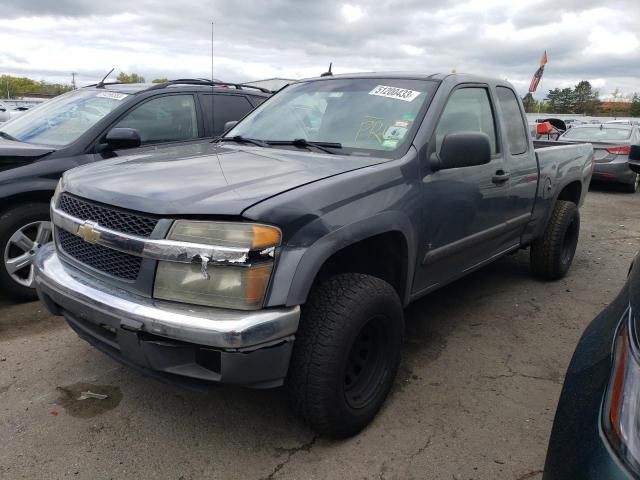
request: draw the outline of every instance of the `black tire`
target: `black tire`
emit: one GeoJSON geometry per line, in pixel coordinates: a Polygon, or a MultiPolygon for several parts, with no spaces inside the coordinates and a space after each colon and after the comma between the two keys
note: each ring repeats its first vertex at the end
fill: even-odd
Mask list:
{"type": "Polygon", "coordinates": [[[35,288],[25,286],[15,281],[8,272],[5,260],[5,253],[7,250],[7,245],[12,235],[26,225],[36,222],[49,221],[50,216],[49,211],[49,206],[44,203],[31,203],[10,208],[0,215],[0,290],[9,296],[12,300],[19,301],[31,301],[37,298],[35,288]]]}
{"type": "Polygon", "coordinates": [[[633,183],[625,184],[624,185],[624,191],[628,193],[636,193],[638,189],[639,183],[639,178],[638,174],[635,174],[633,183]]]}
{"type": "Polygon", "coordinates": [[[386,281],[366,275],[349,273],[335,276],[315,287],[303,309],[302,317],[296,337],[287,379],[287,388],[290,404],[297,416],[321,434],[341,438],[356,434],[371,422],[382,405],[393,384],[400,360],[404,331],[403,309],[395,290],[386,281]]]}
{"type": "Polygon", "coordinates": [[[530,252],[530,265],[534,274],[550,280],[554,280],[564,277],[568,271],[574,258],[579,236],[580,224],[579,210],[576,204],[572,202],[559,200],[556,204],[543,236],[533,241],[530,252]]]}

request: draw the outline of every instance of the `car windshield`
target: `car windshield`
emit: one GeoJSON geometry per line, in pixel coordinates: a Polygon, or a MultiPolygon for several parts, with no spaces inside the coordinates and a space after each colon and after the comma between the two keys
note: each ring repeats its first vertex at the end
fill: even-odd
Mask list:
{"type": "Polygon", "coordinates": [[[95,124],[123,102],[129,95],[112,91],[88,89],[81,89],[59,96],[40,105],[35,109],[29,110],[1,127],[3,132],[20,141],[29,143],[58,146],[69,145],[95,124]]]}
{"type": "Polygon", "coordinates": [[[280,142],[297,141],[317,142],[336,149],[334,153],[378,156],[395,158],[405,153],[429,101],[438,85],[434,81],[380,78],[362,78],[340,79],[336,78],[310,81],[291,85],[261,105],[224,136],[230,139],[237,136],[269,142],[280,142]]]}
{"type": "Polygon", "coordinates": [[[579,140],[593,142],[622,141],[629,140],[631,133],[631,129],[627,128],[611,128],[589,127],[582,127],[578,128],[574,127],[563,134],[562,139],[575,140],[579,140]]]}

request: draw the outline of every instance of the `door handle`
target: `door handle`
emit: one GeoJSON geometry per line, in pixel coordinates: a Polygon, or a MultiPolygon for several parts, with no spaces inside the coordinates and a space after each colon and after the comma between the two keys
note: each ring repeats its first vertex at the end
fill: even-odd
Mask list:
{"type": "Polygon", "coordinates": [[[498,170],[493,176],[492,178],[492,182],[497,185],[504,183],[509,180],[510,176],[510,173],[502,170],[498,170]]]}

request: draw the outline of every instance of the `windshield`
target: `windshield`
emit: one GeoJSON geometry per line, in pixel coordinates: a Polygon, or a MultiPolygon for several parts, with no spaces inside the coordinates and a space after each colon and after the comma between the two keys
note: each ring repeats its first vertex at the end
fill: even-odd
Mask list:
{"type": "Polygon", "coordinates": [[[621,141],[629,140],[631,133],[631,129],[625,128],[610,128],[590,127],[582,127],[580,128],[572,128],[562,135],[562,139],[578,140],[594,142],[621,141]]]}
{"type": "Polygon", "coordinates": [[[292,85],[265,102],[228,133],[225,137],[230,138],[237,136],[266,141],[284,142],[302,139],[309,141],[340,145],[339,153],[391,157],[399,156],[406,151],[427,105],[437,86],[436,82],[420,80],[358,78],[354,79],[332,79],[312,81],[292,85]]]}
{"type": "Polygon", "coordinates": [[[35,144],[61,146],[70,144],[91,127],[122,103],[129,95],[117,92],[101,90],[85,89],[73,91],[57,97],[42,104],[35,109],[29,110],[1,127],[2,131],[20,141],[35,144]]]}

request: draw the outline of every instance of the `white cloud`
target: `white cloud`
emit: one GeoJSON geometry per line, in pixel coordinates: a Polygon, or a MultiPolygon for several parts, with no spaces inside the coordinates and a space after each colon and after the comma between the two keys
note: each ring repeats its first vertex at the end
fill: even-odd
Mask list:
{"type": "Polygon", "coordinates": [[[424,54],[425,50],[422,48],[407,44],[401,46],[402,50],[403,49],[407,55],[414,56],[420,56],[424,54]]]}
{"type": "Polygon", "coordinates": [[[365,14],[361,7],[356,5],[356,6],[350,4],[346,4],[342,6],[341,12],[348,22],[355,22],[361,19],[365,14]]]}
{"type": "Polygon", "coordinates": [[[589,45],[583,51],[584,55],[595,54],[622,55],[631,53],[638,50],[640,43],[635,33],[614,31],[598,27],[593,30],[589,36],[589,45]]]}

